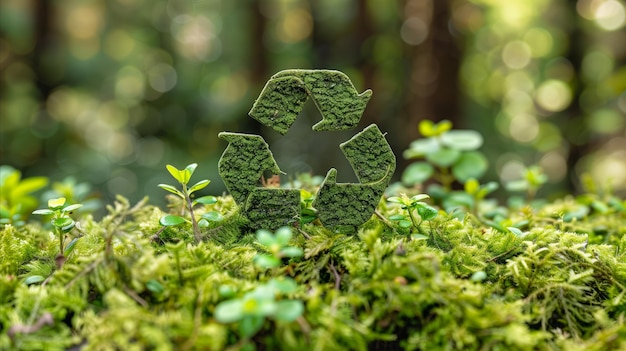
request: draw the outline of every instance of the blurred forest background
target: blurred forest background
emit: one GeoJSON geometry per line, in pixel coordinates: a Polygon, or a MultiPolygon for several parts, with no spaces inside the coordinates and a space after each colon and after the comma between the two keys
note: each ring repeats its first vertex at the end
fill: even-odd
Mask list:
{"type": "Polygon", "coordinates": [[[301,171],[323,176],[331,166],[338,168],[341,182],[355,179],[338,146],[368,124],[378,123],[398,157],[397,179],[408,162],[401,154],[418,135],[417,125],[421,119],[452,120],[455,128],[478,130],[485,138],[484,152],[490,161],[490,173],[481,181],[518,179],[524,166],[539,164],[550,179],[541,196],[579,191],[581,174],[589,173],[603,186],[610,184],[622,197],[626,192],[626,5],[623,0],[246,0],[3,0],[0,6],[0,117],[0,163],[20,169],[25,177],[43,175],[56,182],[70,176],[90,184],[107,204],[118,193],[135,200],[147,195],[157,204],[166,195],[156,184],[173,182],[164,167],[168,163],[181,168],[194,161],[200,164],[193,179],[211,178],[208,193],[219,195],[225,190],[217,172],[217,162],[227,143],[217,138],[219,131],[261,133],[269,143],[282,169],[292,176],[301,171]],[[313,133],[309,127],[321,118],[311,102],[284,138],[246,116],[266,81],[277,71],[292,68],[324,68],[345,71],[359,91],[372,88],[374,94],[357,129],[345,132],[313,133]]]}

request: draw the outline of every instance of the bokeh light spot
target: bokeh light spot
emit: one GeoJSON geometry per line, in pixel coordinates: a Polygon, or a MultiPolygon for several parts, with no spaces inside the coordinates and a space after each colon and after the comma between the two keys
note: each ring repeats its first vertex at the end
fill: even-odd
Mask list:
{"type": "Polygon", "coordinates": [[[528,114],[520,113],[512,117],[509,126],[509,133],[514,140],[525,143],[532,142],[537,136],[539,132],[539,125],[537,119],[533,116],[528,114]]]}
{"type": "Polygon", "coordinates": [[[572,92],[568,85],[559,80],[547,80],[539,86],[536,92],[536,100],[539,106],[545,110],[551,112],[555,112],[562,111],[570,105],[572,98],[572,92]]]}
{"type": "Polygon", "coordinates": [[[171,66],[167,64],[161,63],[151,68],[148,73],[149,81],[151,87],[155,90],[162,93],[166,92],[170,90],[176,85],[177,81],[177,73],[175,69],[171,66]]]}
{"type": "Polygon", "coordinates": [[[418,45],[422,43],[427,38],[428,34],[428,27],[426,23],[421,19],[417,17],[411,17],[406,19],[402,25],[400,33],[402,40],[406,43],[410,45],[418,45]]]}
{"type": "Polygon", "coordinates": [[[539,165],[547,176],[550,182],[557,182],[565,178],[568,169],[566,159],[560,152],[556,151],[552,151],[545,154],[540,160],[539,165]]]}
{"type": "Polygon", "coordinates": [[[523,68],[529,64],[531,60],[531,50],[529,45],[522,41],[516,40],[510,42],[506,44],[502,52],[502,57],[503,61],[509,68],[514,69],[519,69],[523,68]]]}
{"type": "Polygon", "coordinates": [[[623,4],[618,1],[614,0],[608,0],[601,3],[596,9],[594,13],[594,20],[597,25],[601,28],[605,30],[610,31],[616,30],[624,26],[626,22],[626,10],[623,4]]]}
{"type": "Polygon", "coordinates": [[[524,41],[530,48],[532,57],[541,57],[546,56],[552,51],[553,45],[553,40],[552,36],[549,31],[542,28],[535,27],[528,30],[524,36],[524,41]]]}
{"type": "Polygon", "coordinates": [[[278,25],[276,35],[279,40],[285,43],[292,44],[304,40],[311,35],[313,28],[313,20],[309,12],[302,9],[294,9],[285,13],[278,25]]]}

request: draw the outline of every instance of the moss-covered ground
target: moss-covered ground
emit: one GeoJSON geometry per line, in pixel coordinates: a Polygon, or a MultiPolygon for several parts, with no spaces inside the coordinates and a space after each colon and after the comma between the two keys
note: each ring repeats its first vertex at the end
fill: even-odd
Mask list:
{"type": "Polygon", "coordinates": [[[190,225],[162,228],[159,222],[165,211],[143,201],[134,205],[121,197],[108,208],[108,215],[97,221],[88,215],[73,215],[79,224],[70,234],[80,238],[63,265],[55,261],[60,246],[51,229],[33,220],[21,227],[7,225],[0,229],[0,350],[217,350],[232,349],[291,350],[626,350],[626,203],[622,200],[586,194],[532,207],[526,205],[502,210],[504,221],[518,230],[497,230],[485,218],[440,212],[434,219],[420,223],[419,228],[402,228],[388,218],[403,211],[399,205],[381,201],[374,216],[354,232],[331,232],[315,221],[294,226],[290,245],[303,249],[304,256],[284,259],[278,268],[263,270],[254,264],[254,258],[263,248],[230,196],[220,197],[218,203],[197,208],[197,212],[219,211],[225,218],[202,230],[202,242],[196,242],[190,225]],[[239,322],[221,323],[214,317],[217,304],[241,296],[274,277],[289,276],[297,283],[297,291],[276,298],[303,301],[305,311],[291,323],[267,318],[259,331],[249,338],[241,337],[239,322]]]}

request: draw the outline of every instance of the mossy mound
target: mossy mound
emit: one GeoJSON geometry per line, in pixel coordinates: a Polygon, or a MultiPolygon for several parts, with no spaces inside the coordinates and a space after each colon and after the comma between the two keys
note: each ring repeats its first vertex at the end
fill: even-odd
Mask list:
{"type": "Polygon", "coordinates": [[[203,242],[195,243],[191,227],[168,227],[155,237],[163,211],[144,202],[134,205],[120,197],[103,219],[95,222],[91,217],[77,218],[80,225],[74,233],[82,236],[61,268],[55,263],[58,247],[57,238],[41,225],[5,226],[0,231],[0,349],[35,350],[213,350],[234,349],[293,350],[626,350],[626,212],[623,200],[585,202],[585,198],[568,198],[536,208],[507,209],[507,222],[520,224],[515,231],[502,231],[486,224],[486,220],[467,214],[461,219],[440,211],[438,217],[420,224],[415,237],[386,218],[403,211],[398,205],[381,202],[374,216],[354,233],[331,232],[315,221],[293,229],[294,235],[289,245],[304,249],[304,256],[283,260],[281,267],[262,271],[252,261],[262,249],[230,197],[223,197],[206,209],[222,212],[224,219],[203,230],[203,242]],[[304,302],[304,313],[292,323],[266,319],[259,332],[248,339],[240,336],[238,323],[219,323],[214,316],[217,304],[241,296],[275,277],[290,276],[298,285],[297,291],[284,297],[304,302]]]}

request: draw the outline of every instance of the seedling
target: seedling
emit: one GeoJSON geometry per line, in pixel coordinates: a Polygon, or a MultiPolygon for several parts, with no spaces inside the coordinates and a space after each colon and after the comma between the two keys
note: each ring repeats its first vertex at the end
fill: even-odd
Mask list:
{"type": "Polygon", "coordinates": [[[39,202],[35,197],[30,194],[45,187],[48,183],[48,178],[44,177],[33,177],[22,179],[20,171],[10,166],[0,166],[0,225],[9,224],[16,226],[24,226],[27,215],[38,206],[39,202]]]}
{"type": "Polygon", "coordinates": [[[476,216],[478,211],[478,207],[480,203],[486,196],[499,188],[498,183],[494,182],[490,182],[486,184],[481,185],[476,179],[472,178],[464,183],[464,188],[465,192],[473,198],[472,205],[472,211],[476,216]]]}
{"type": "Polygon", "coordinates": [[[58,258],[62,259],[68,255],[73,249],[78,238],[73,239],[68,246],[64,248],[65,235],[72,231],[75,227],[76,223],[69,215],[75,210],[81,207],[83,204],[73,204],[64,207],[66,199],[62,197],[60,198],[52,199],[48,201],[48,209],[39,209],[32,212],[32,214],[43,215],[52,215],[51,222],[55,230],[59,240],[59,253],[58,258]]]}
{"type": "Polygon", "coordinates": [[[526,191],[527,201],[531,201],[535,198],[536,193],[541,186],[547,182],[547,176],[543,172],[542,168],[535,165],[524,169],[522,174],[522,178],[518,180],[508,182],[506,185],[507,190],[514,191],[526,191]]]}
{"type": "MultiPolygon", "coordinates": [[[[421,200],[429,198],[429,196],[425,194],[420,194],[413,196],[410,198],[403,193],[401,197],[391,197],[386,201],[393,203],[397,203],[402,205],[402,209],[406,210],[407,214],[398,214],[390,216],[389,219],[393,221],[397,221],[399,226],[402,228],[409,228],[413,227],[419,230],[420,224],[425,220],[433,220],[437,215],[438,211],[421,200]]],[[[413,236],[414,238],[421,239],[426,238],[419,234],[418,234],[413,236]]]]}
{"type": "Polygon", "coordinates": [[[292,235],[291,229],[288,227],[282,227],[277,230],[275,234],[273,234],[266,230],[257,230],[257,237],[258,243],[266,249],[270,253],[264,254],[257,254],[254,259],[255,264],[262,269],[277,268],[281,263],[282,258],[289,257],[299,257],[303,255],[303,251],[301,248],[288,245],[292,235]]]}
{"type": "Polygon", "coordinates": [[[425,161],[415,162],[408,166],[402,174],[402,182],[407,186],[413,186],[423,183],[432,177],[442,185],[446,191],[450,191],[452,183],[456,180],[462,184],[472,178],[479,179],[486,172],[488,163],[484,155],[476,150],[483,145],[483,138],[478,132],[471,130],[451,130],[452,122],[445,120],[435,124],[429,120],[422,120],[419,125],[419,131],[425,138],[413,141],[403,155],[407,159],[425,159],[425,161]]]}
{"type": "Polygon", "coordinates": [[[300,300],[293,300],[289,299],[277,301],[277,296],[283,294],[289,294],[297,291],[297,284],[292,278],[275,278],[247,293],[241,298],[224,301],[217,305],[214,314],[216,320],[222,323],[228,323],[239,322],[239,334],[246,340],[255,335],[262,327],[267,317],[278,321],[289,322],[294,321],[300,317],[304,311],[304,303],[300,300]]]}
{"type": "Polygon", "coordinates": [[[161,217],[160,224],[166,227],[179,225],[190,221],[183,217],[188,210],[190,216],[194,234],[196,241],[201,241],[200,227],[207,227],[209,221],[217,221],[221,220],[221,215],[214,211],[208,212],[202,215],[200,221],[198,222],[193,211],[193,207],[198,204],[214,204],[218,200],[213,196],[203,196],[192,201],[191,196],[193,193],[204,188],[209,185],[210,181],[205,179],[199,181],[190,187],[188,187],[188,183],[198,164],[194,163],[180,170],[173,166],[168,164],[166,168],[173,178],[177,180],[181,186],[181,191],[172,185],[164,184],[158,184],[159,187],[176,195],[184,201],[183,207],[181,210],[181,216],[169,214],[161,217]]]}

